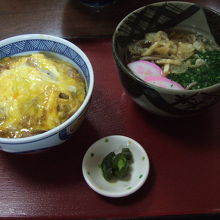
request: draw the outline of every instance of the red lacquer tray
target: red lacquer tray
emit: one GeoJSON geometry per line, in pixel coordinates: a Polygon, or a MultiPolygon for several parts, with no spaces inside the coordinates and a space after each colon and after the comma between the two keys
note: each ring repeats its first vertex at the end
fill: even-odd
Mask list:
{"type": "Polygon", "coordinates": [[[180,119],[171,119],[158,117],[150,114],[138,107],[124,91],[120,83],[116,67],[112,55],[111,40],[106,38],[101,40],[94,40],[72,41],[88,54],[94,68],[95,78],[95,85],[93,97],[87,116],[81,127],[69,141],[53,150],[33,155],[17,155],[0,152],[0,217],[38,217],[59,218],[63,219],[68,218],[89,218],[132,217],[212,213],[220,213],[220,116],[219,112],[220,103],[211,108],[202,114],[192,118],[180,119]],[[84,154],[90,145],[99,138],[114,134],[119,134],[131,137],[143,145],[149,155],[151,165],[149,177],[143,187],[133,195],[123,198],[107,198],[97,194],[89,188],[82,176],[81,165],[84,154]]]}

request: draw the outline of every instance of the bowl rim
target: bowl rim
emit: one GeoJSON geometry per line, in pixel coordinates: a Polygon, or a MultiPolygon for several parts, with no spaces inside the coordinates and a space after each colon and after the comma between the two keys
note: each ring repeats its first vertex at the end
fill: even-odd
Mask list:
{"type": "Polygon", "coordinates": [[[173,3],[191,5],[197,5],[210,11],[213,13],[218,14],[220,17],[220,12],[217,11],[211,8],[197,4],[192,2],[176,1],[166,1],[164,2],[160,1],[162,2],[157,2],[146,5],[138,8],[132,11],[123,18],[117,25],[113,34],[112,39],[112,47],[113,55],[115,59],[119,66],[123,69],[124,73],[125,73],[130,76],[140,84],[144,87],[149,87],[153,88],[157,90],[161,90],[162,92],[166,94],[181,95],[189,95],[197,93],[209,92],[217,90],[220,88],[220,83],[215,84],[211,86],[199,89],[187,90],[181,90],[166,88],[160,87],[149,83],[144,81],[138,77],[128,68],[124,65],[119,56],[116,47],[116,39],[118,32],[119,28],[123,25],[124,21],[126,20],[135,13],[141,11],[147,7],[156,5],[160,5],[169,3],[173,3]]]}
{"type": "Polygon", "coordinates": [[[86,108],[90,101],[94,87],[94,73],[93,68],[89,59],[85,53],[77,46],[73,43],[60,37],[46,34],[21,34],[23,35],[19,35],[7,38],[0,41],[0,47],[7,45],[11,43],[15,43],[19,41],[30,40],[50,40],[65,45],[79,54],[85,62],[88,69],[90,80],[87,91],[86,96],[83,102],[76,112],[69,118],[61,124],[56,127],[49,130],[43,133],[27,137],[17,138],[4,138],[0,137],[0,144],[21,144],[35,142],[52,136],[58,133],[69,125],[71,124],[71,122],[78,118],[80,115],[86,108]]]}

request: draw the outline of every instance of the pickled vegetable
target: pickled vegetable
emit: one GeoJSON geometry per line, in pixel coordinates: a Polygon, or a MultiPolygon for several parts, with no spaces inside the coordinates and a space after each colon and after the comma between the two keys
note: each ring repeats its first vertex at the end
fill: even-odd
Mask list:
{"type": "Polygon", "coordinates": [[[123,148],[121,152],[117,154],[116,154],[113,152],[109,153],[103,160],[101,164],[102,174],[103,172],[103,177],[108,181],[110,181],[116,179],[120,179],[125,178],[129,175],[130,169],[130,165],[132,161],[132,155],[131,151],[127,148],[123,148]]]}

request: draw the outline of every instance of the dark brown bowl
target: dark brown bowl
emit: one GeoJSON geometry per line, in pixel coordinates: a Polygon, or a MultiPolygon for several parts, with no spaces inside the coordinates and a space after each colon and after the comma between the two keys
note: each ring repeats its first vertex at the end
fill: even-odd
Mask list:
{"type": "Polygon", "coordinates": [[[207,108],[220,100],[220,83],[206,88],[193,90],[177,90],[162,88],[145,82],[132,73],[127,67],[128,59],[128,45],[134,40],[144,39],[145,33],[168,29],[183,23],[189,28],[196,30],[212,37],[213,37],[217,44],[220,45],[220,26],[218,25],[220,18],[220,14],[212,9],[202,7],[193,3],[176,1],[174,2],[161,2],[145,6],[134,11],[127,15],[118,25],[113,36],[113,55],[118,68],[121,82],[127,93],[131,96],[133,100],[145,109],[153,113],[165,116],[170,116],[175,117],[191,115],[199,112],[202,110],[207,108]],[[203,14],[196,15],[198,12],[203,14]]]}

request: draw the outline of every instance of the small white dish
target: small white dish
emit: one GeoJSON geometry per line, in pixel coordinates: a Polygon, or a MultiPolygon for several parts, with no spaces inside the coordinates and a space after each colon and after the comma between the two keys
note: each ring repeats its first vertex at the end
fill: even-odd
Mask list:
{"type": "Polygon", "coordinates": [[[112,136],[105,137],[95,142],[87,151],[83,159],[82,166],[82,170],[85,180],[90,187],[95,191],[100,194],[104,196],[111,197],[120,197],[127,196],[133,193],[139,189],[143,185],[146,180],[149,173],[149,169],[150,167],[148,155],[140,144],[134,140],[128,137],[119,135],[114,135],[112,136]],[[105,156],[111,152],[117,153],[121,152],[122,148],[129,148],[131,152],[133,157],[133,161],[130,166],[131,167],[130,176],[125,180],[118,180],[114,182],[109,182],[104,179],[100,166],[105,156]]]}

